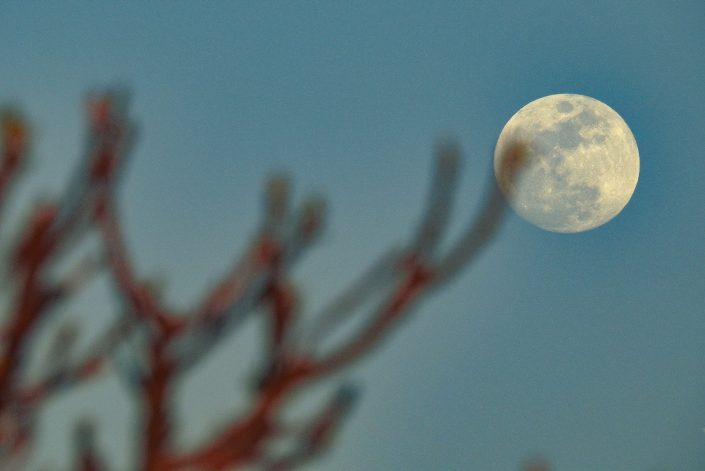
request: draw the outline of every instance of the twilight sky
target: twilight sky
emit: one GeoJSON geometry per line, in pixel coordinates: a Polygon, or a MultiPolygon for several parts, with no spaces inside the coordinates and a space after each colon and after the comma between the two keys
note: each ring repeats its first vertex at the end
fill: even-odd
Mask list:
{"type": "MultiPolygon", "coordinates": [[[[120,209],[140,273],[168,277],[167,300],[177,306],[189,303],[223,271],[257,225],[261,183],[271,171],[289,170],[300,194],[317,190],[327,196],[331,213],[327,234],[296,273],[307,307],[319,307],[387,247],[408,237],[422,208],[434,142],[453,135],[463,148],[464,168],[451,238],[471,219],[485,189],[494,145],[503,125],[523,104],[554,93],[580,93],[603,101],[622,115],[636,137],[641,159],[641,177],[629,206],[609,224],[587,233],[565,235],[541,231],[511,213],[497,239],[472,267],[419,307],[382,347],[346,375],[364,386],[362,400],[341,433],[335,449],[309,469],[353,471],[514,470],[525,456],[541,451],[562,471],[703,471],[705,465],[705,223],[705,4],[701,1],[451,2],[409,1],[304,2],[114,3],[2,2],[0,6],[0,102],[20,103],[33,124],[36,141],[26,186],[17,194],[15,217],[34,195],[58,192],[81,151],[83,132],[82,100],[88,90],[119,84],[133,90],[133,116],[140,124],[140,137],[120,193],[120,209]]],[[[71,444],[66,432],[78,415],[95,415],[114,470],[129,470],[129,437],[135,410],[116,379],[109,377],[53,403],[42,417],[43,430],[33,464],[64,470],[71,444]]],[[[221,416],[246,403],[239,392],[254,364],[259,326],[254,322],[217,352],[186,386],[178,402],[184,444],[204,436],[221,416]]],[[[116,313],[105,276],[61,316],[80,319],[88,339],[116,313]]]]}

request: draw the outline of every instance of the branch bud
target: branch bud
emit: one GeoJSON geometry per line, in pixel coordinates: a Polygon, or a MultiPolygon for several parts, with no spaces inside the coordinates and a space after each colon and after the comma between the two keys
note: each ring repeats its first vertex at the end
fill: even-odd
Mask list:
{"type": "Polygon", "coordinates": [[[0,130],[4,147],[3,153],[5,158],[11,158],[18,159],[25,150],[28,137],[28,133],[27,124],[18,112],[10,109],[0,110],[0,130]]]}

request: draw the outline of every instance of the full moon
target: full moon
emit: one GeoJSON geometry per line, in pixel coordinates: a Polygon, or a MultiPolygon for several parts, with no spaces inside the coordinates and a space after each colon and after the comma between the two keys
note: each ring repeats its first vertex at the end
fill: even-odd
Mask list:
{"type": "Polygon", "coordinates": [[[593,98],[575,94],[559,94],[544,97],[529,103],[514,114],[504,127],[496,145],[494,157],[494,170],[499,187],[511,206],[522,218],[545,230],[562,233],[574,233],[590,230],[606,223],[623,210],[634,192],[639,174],[639,156],[636,141],[627,124],[612,108],[593,98]]]}

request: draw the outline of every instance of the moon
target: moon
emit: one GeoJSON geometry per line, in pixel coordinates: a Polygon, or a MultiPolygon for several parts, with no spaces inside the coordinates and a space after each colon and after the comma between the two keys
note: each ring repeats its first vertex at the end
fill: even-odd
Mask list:
{"type": "Polygon", "coordinates": [[[545,230],[561,233],[576,233],[593,229],[606,223],[619,214],[632,197],[638,180],[640,163],[636,141],[626,122],[609,106],[591,97],[574,94],[557,94],[544,97],[531,102],[514,114],[501,131],[494,152],[494,171],[500,189],[516,213],[529,222],[545,230]]]}

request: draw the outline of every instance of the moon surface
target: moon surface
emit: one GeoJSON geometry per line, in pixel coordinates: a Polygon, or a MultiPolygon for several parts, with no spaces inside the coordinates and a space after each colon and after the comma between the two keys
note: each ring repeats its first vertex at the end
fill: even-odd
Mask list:
{"type": "Polygon", "coordinates": [[[634,192],[639,174],[639,156],[636,141],[627,124],[612,108],[594,98],[575,94],[558,94],[544,97],[529,103],[512,116],[503,129],[496,145],[494,157],[494,170],[500,189],[513,209],[524,219],[545,230],[562,233],[582,232],[601,226],[616,216],[626,205],[634,192]]]}

